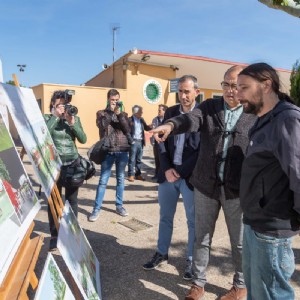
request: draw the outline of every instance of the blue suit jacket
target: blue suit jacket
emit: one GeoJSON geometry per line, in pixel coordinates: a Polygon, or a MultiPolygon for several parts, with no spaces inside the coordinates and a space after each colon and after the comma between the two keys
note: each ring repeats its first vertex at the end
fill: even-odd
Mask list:
{"type": "MultiPolygon", "coordinates": [[[[159,150],[160,168],[158,174],[158,183],[163,183],[166,179],[165,175],[165,171],[171,168],[175,168],[181,177],[185,179],[189,187],[192,189],[192,185],[189,183],[189,179],[192,174],[194,168],[198,157],[198,153],[200,145],[200,132],[186,132],[185,135],[185,142],[183,152],[182,161],[182,165],[176,167],[173,163],[174,154],[176,149],[174,140],[175,136],[171,134],[164,143],[159,143],[159,150]]],[[[164,116],[164,122],[173,117],[180,115],[180,105],[175,105],[167,109],[164,116]]],[[[199,105],[197,102],[195,107],[196,109],[199,105]]]]}

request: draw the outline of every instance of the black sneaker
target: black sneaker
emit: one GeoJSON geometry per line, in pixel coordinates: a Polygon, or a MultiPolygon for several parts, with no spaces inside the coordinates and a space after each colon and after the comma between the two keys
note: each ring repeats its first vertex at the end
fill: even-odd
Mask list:
{"type": "Polygon", "coordinates": [[[161,253],[156,252],[152,259],[150,261],[143,265],[143,269],[146,270],[151,270],[156,268],[160,265],[168,262],[168,254],[164,255],[160,254],[161,253]]]}
{"type": "Polygon", "coordinates": [[[193,279],[192,263],[192,261],[191,260],[187,260],[187,262],[183,277],[183,279],[189,281],[193,279]]]}

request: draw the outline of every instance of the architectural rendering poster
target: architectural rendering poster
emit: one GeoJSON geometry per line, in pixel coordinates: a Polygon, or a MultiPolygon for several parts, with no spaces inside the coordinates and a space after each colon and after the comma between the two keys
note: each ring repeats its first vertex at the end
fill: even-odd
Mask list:
{"type": "Polygon", "coordinates": [[[55,181],[58,176],[61,164],[59,156],[47,127],[32,90],[27,88],[23,88],[17,87],[7,84],[0,83],[0,102],[6,104],[8,108],[27,154],[33,165],[36,176],[37,175],[47,197],[49,197],[54,185],[55,181]]]}
{"type": "Polygon", "coordinates": [[[9,129],[9,122],[8,113],[7,106],[3,103],[0,101],[0,112],[2,115],[2,117],[8,129],[9,129]]]}
{"type": "Polygon", "coordinates": [[[3,77],[2,66],[2,62],[0,58],[0,82],[3,82],[3,77]]]}
{"type": "Polygon", "coordinates": [[[72,293],[63,276],[51,253],[48,254],[42,274],[42,275],[39,281],[39,285],[35,296],[35,300],[51,300],[55,299],[60,300],[76,300],[72,293]]]}
{"type": "Polygon", "coordinates": [[[23,238],[40,207],[37,197],[17,152],[12,139],[4,122],[1,113],[0,115],[0,201],[0,284],[1,284],[19,246],[23,238]]]}
{"type": "Polygon", "coordinates": [[[58,248],[76,283],[84,298],[84,299],[95,300],[101,299],[100,274],[100,267],[99,262],[92,249],[71,208],[68,201],[66,201],[60,224],[58,239],[58,248]]]}

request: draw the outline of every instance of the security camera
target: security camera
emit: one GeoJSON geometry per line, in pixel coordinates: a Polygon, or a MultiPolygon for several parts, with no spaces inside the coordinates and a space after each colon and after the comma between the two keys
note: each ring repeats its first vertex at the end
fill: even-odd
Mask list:
{"type": "Polygon", "coordinates": [[[102,64],[102,68],[105,69],[107,69],[109,66],[106,64],[102,64]]]}

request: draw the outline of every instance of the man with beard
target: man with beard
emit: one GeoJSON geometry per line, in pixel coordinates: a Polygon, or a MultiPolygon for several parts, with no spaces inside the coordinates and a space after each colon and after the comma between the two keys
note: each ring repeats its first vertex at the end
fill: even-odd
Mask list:
{"type": "Polygon", "coordinates": [[[186,132],[200,132],[201,138],[199,155],[190,181],[194,188],[195,210],[195,239],[193,255],[193,269],[194,275],[193,284],[185,300],[198,300],[203,298],[206,281],[206,270],[208,265],[212,240],[220,209],[223,209],[230,238],[233,262],[235,270],[233,281],[233,287],[219,299],[223,300],[236,299],[244,299],[247,293],[242,272],[242,239],[243,227],[239,196],[240,174],[242,164],[248,141],[248,132],[257,117],[243,113],[243,109],[237,98],[237,77],[242,68],[241,66],[233,66],[226,71],[222,83],[223,95],[222,99],[209,99],[201,103],[199,108],[189,113],[169,119],[165,124],[152,131],[157,141],[164,141],[170,133],[175,134],[186,132]],[[162,133],[162,137],[157,136],[162,133]]]}
{"type": "Polygon", "coordinates": [[[246,68],[238,75],[238,96],[245,112],[257,115],[258,119],[250,132],[250,141],[242,169],[240,192],[241,206],[244,214],[243,271],[249,299],[294,299],[294,292],[289,282],[295,268],[294,254],[291,247],[292,237],[299,233],[300,223],[300,157],[299,153],[300,145],[300,109],[291,103],[291,99],[285,94],[280,91],[280,81],[277,73],[272,67],[265,63],[255,63],[246,68]]]}

